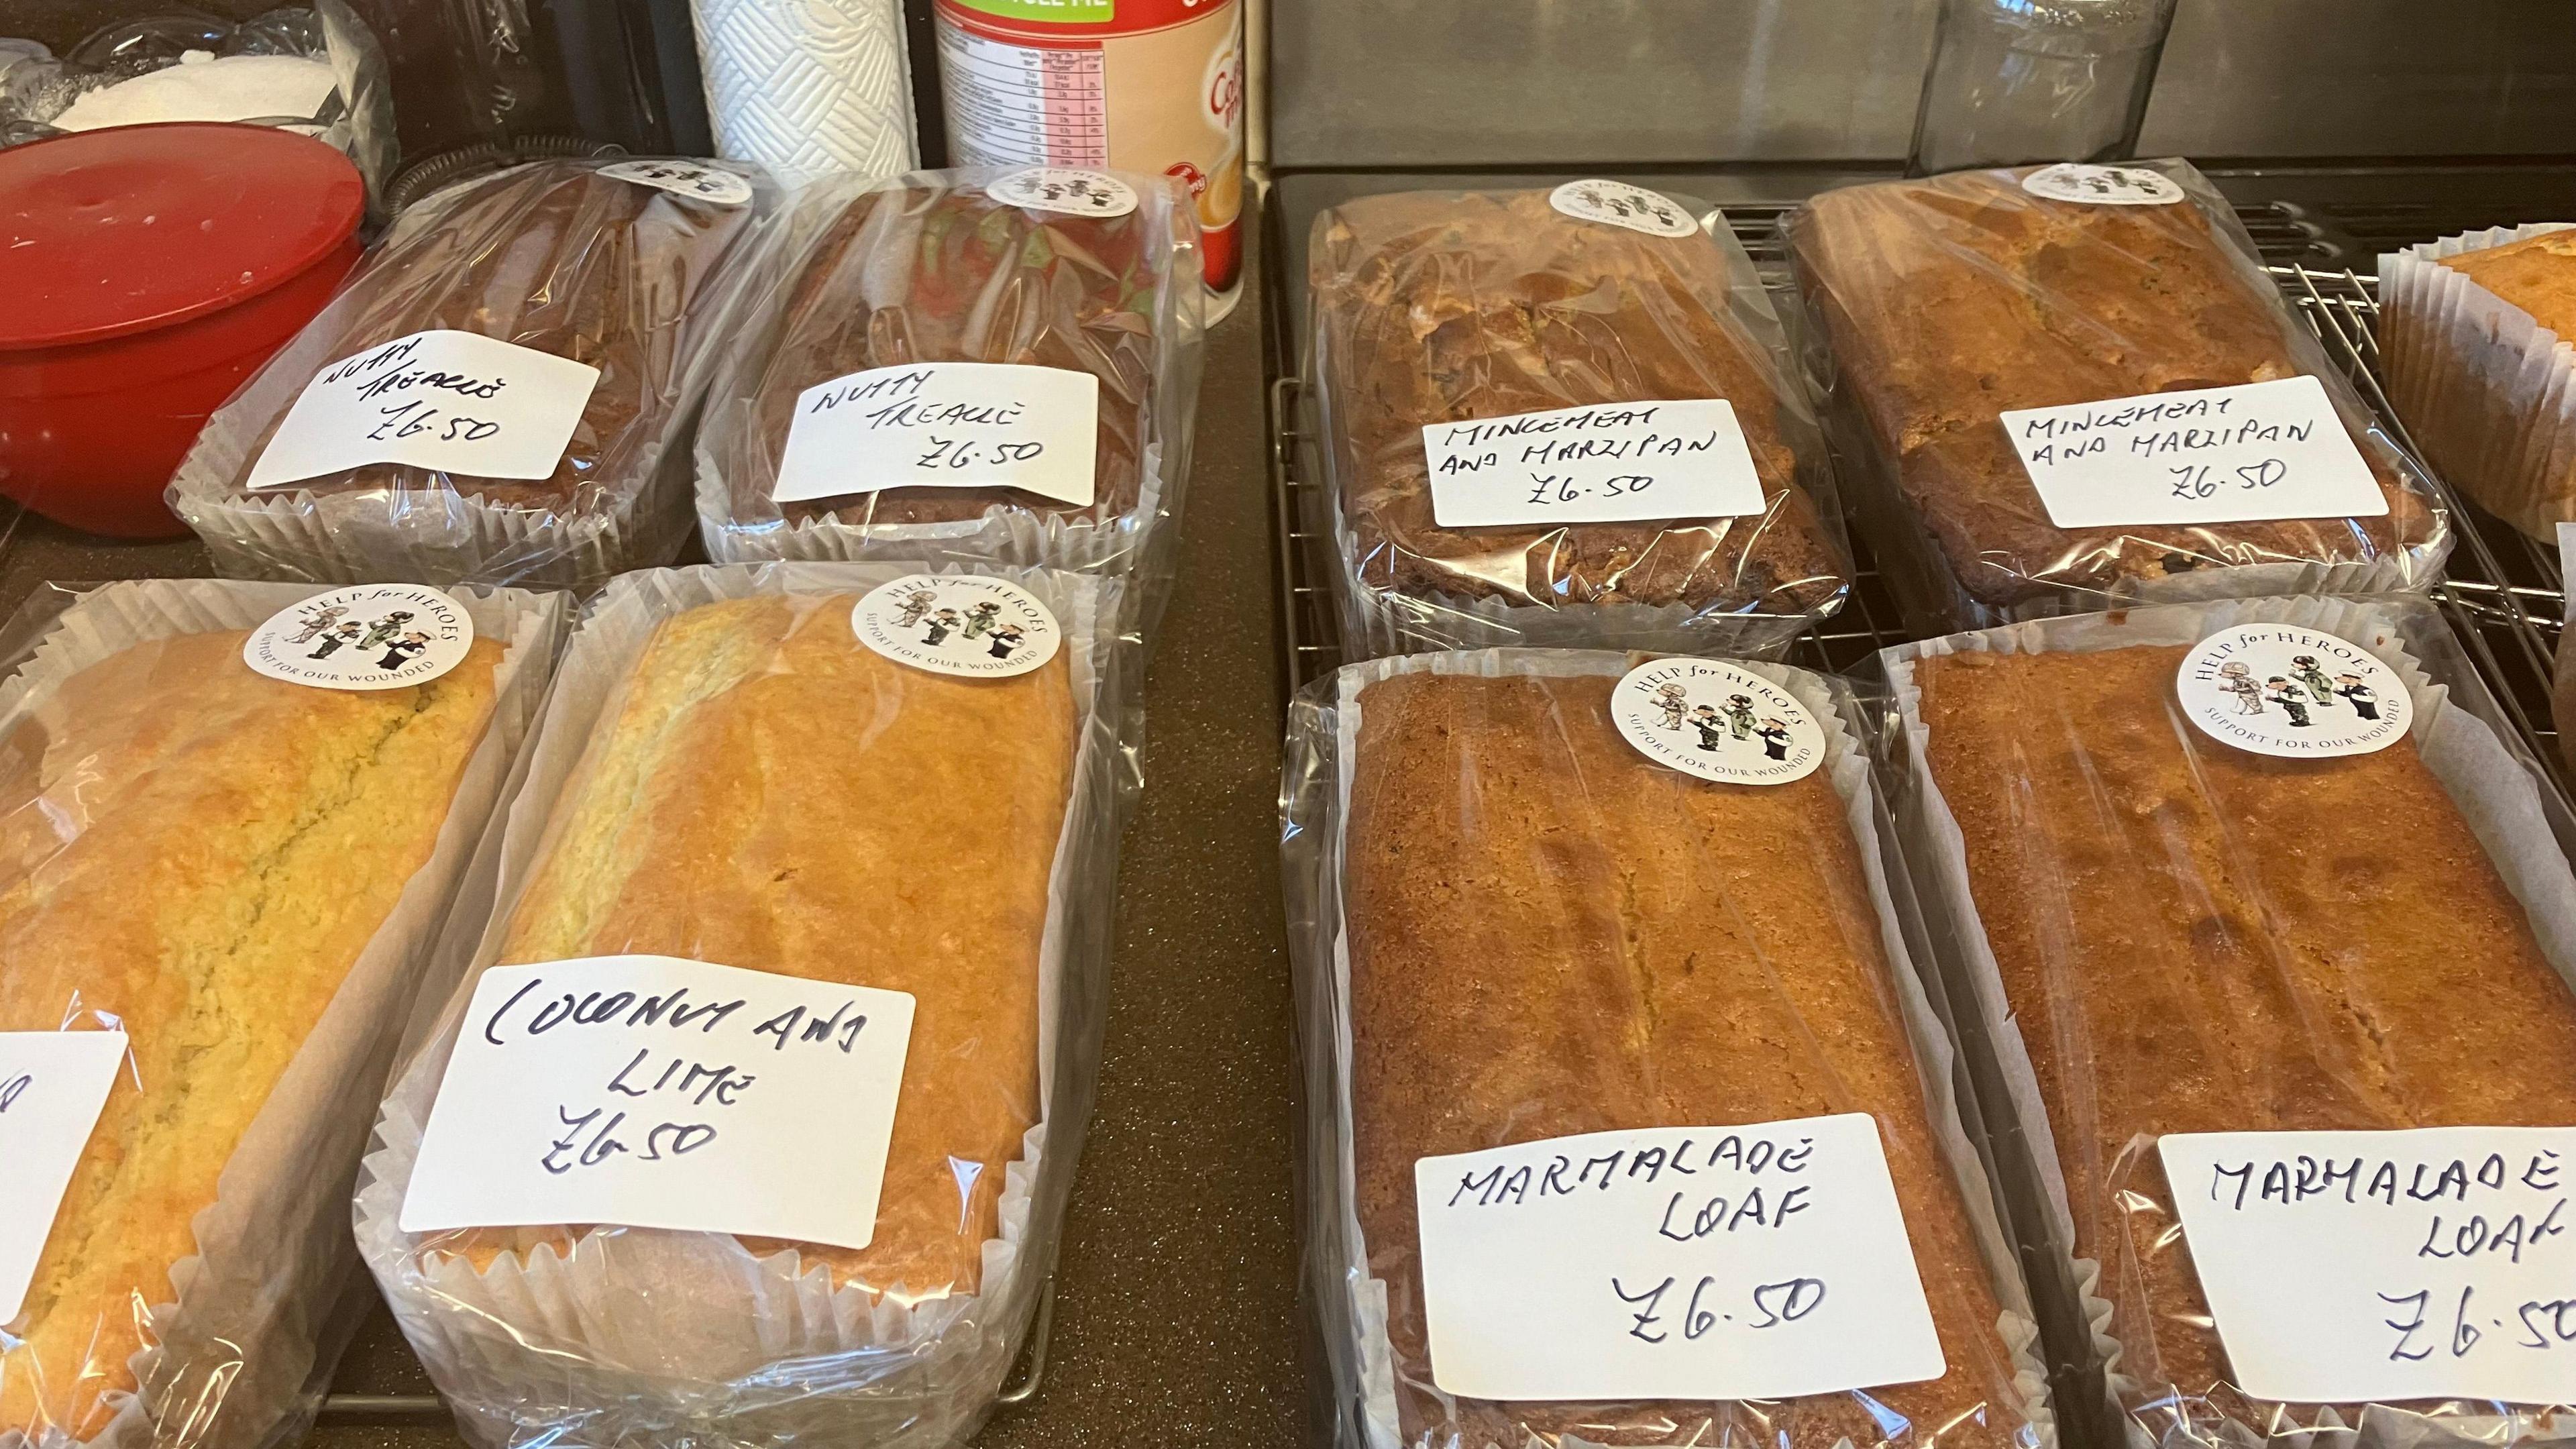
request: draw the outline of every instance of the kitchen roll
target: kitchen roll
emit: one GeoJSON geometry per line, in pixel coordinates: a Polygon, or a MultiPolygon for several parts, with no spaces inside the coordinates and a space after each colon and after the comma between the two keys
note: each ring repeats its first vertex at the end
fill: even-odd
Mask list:
{"type": "Polygon", "coordinates": [[[900,0],[692,0],[710,116],[720,156],[757,162],[791,185],[839,171],[882,176],[912,169],[918,161],[900,0]]]}

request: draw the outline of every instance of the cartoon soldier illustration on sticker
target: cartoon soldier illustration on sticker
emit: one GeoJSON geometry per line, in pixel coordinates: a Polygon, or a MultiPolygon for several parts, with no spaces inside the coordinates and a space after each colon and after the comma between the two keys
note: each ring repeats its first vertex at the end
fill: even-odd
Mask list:
{"type": "Polygon", "coordinates": [[[948,635],[963,626],[960,615],[955,609],[941,608],[927,622],[927,633],[922,642],[927,645],[936,646],[944,642],[948,635]]]}
{"type": "Polygon", "coordinates": [[[987,600],[973,605],[965,619],[963,634],[966,639],[972,640],[994,630],[998,621],[1000,606],[996,601],[987,600]]]}
{"type": "Polygon", "coordinates": [[[299,630],[286,641],[292,645],[301,645],[312,642],[334,627],[349,612],[346,605],[330,605],[318,607],[307,606],[299,615],[299,630]]]}
{"type": "Polygon", "coordinates": [[[1661,715],[1661,728],[1677,732],[1684,726],[1689,710],[1686,688],[1678,682],[1666,682],[1658,687],[1654,697],[1654,704],[1661,715]]]}
{"type": "Polygon", "coordinates": [[[2281,706],[2288,715],[2293,727],[2304,728],[2312,726],[2306,701],[2296,686],[2283,676],[2275,675],[2268,678],[2269,699],[2273,703],[2281,706]]]}
{"type": "Polygon", "coordinates": [[[425,652],[430,641],[427,634],[417,631],[412,631],[388,642],[386,652],[376,665],[379,669],[390,672],[400,670],[411,658],[425,652]]]}
{"type": "Polygon", "coordinates": [[[1691,711],[1689,722],[1700,736],[1698,748],[1714,752],[1719,749],[1725,737],[1725,726],[1718,713],[1712,706],[1700,705],[1691,711]]]}
{"type": "Polygon", "coordinates": [[[1785,723],[1777,718],[1764,718],[1756,732],[1762,740],[1766,758],[1773,760],[1786,760],[1790,733],[1785,723]]]}
{"type": "Polygon", "coordinates": [[[909,628],[920,623],[929,613],[935,604],[936,596],[932,589],[915,589],[906,594],[896,616],[896,627],[909,628]]]}
{"type": "Polygon", "coordinates": [[[1750,696],[1740,693],[1729,695],[1724,712],[1734,737],[1738,740],[1747,740],[1752,736],[1756,720],[1750,696]]]}
{"type": "Polygon", "coordinates": [[[375,621],[358,642],[358,647],[363,651],[374,649],[395,639],[413,619],[414,615],[407,611],[395,610],[375,621]]]}
{"type": "Polygon", "coordinates": [[[2220,680],[2219,688],[2236,697],[2238,704],[2238,713],[2244,715],[2260,715],[2263,711],[2262,689],[2253,679],[2249,666],[2241,661],[2230,660],[2219,665],[2217,672],[2220,680]]]}
{"type": "Polygon", "coordinates": [[[2306,687],[2319,705],[2332,705],[2334,698],[2334,689],[2313,655],[2300,655],[2293,657],[2291,671],[2298,681],[2306,687]]]}
{"type": "Polygon", "coordinates": [[[325,660],[342,648],[356,642],[364,631],[363,626],[354,621],[341,624],[320,638],[315,650],[304,657],[314,660],[325,660]]]}
{"type": "Polygon", "coordinates": [[[2344,673],[2336,676],[2337,686],[2335,693],[2350,702],[2359,718],[2366,721],[2374,721],[2380,718],[2375,691],[2356,674],[2344,673]]]}
{"type": "Polygon", "coordinates": [[[993,637],[988,653],[996,659],[1007,659],[1025,638],[1024,630],[1016,624],[1003,624],[993,630],[993,637]]]}

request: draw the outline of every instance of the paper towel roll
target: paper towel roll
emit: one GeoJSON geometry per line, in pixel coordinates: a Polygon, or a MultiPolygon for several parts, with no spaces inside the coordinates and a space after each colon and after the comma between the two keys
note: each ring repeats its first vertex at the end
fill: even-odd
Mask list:
{"type": "Polygon", "coordinates": [[[918,162],[901,0],[693,0],[701,64],[718,153],[723,157],[757,162],[791,185],[837,171],[881,175],[911,170],[918,162]]]}

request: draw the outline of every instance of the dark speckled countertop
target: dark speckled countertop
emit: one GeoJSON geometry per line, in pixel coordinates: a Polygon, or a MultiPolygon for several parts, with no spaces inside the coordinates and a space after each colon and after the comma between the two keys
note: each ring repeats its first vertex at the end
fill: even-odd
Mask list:
{"type": "MultiPolygon", "coordinates": [[[[1003,1408],[975,1442],[986,1449],[1076,1449],[1136,1444],[1262,1449],[1298,1442],[1307,1414],[1291,1193],[1295,1070],[1277,874],[1275,799],[1281,731],[1257,286],[1211,337],[1176,587],[1146,685],[1145,794],[1124,842],[1112,1001],[1097,1105],[1066,1226],[1044,1376],[1032,1398],[1003,1408]]],[[[194,543],[135,545],[88,540],[31,517],[0,524],[0,605],[12,610],[44,583],[207,573],[205,555],[194,543]]],[[[378,1305],[342,1364],[334,1388],[342,1394],[425,1394],[427,1380],[378,1305]]],[[[461,1441],[446,1424],[338,1415],[308,1436],[313,1449],[447,1449],[461,1441]]]]}

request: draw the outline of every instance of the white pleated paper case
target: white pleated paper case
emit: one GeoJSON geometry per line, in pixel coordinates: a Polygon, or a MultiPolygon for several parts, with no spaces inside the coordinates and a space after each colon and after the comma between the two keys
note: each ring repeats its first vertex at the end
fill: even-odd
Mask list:
{"type": "Polygon", "coordinates": [[[909,171],[918,163],[911,88],[900,0],[692,0],[708,109],[720,157],[758,162],[790,186],[840,171],[876,176],[909,171]]]}

